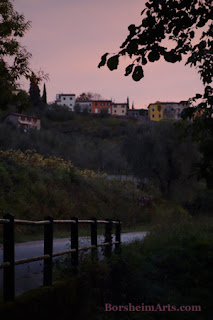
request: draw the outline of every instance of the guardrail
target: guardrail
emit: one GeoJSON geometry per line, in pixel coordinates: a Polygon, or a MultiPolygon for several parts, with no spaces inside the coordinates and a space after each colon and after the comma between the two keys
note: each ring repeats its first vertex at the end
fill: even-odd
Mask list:
{"type": "Polygon", "coordinates": [[[71,254],[71,264],[73,272],[77,272],[79,254],[79,251],[92,249],[92,257],[97,257],[97,251],[98,247],[105,247],[105,256],[110,257],[112,250],[112,245],[115,245],[115,251],[119,252],[121,241],[121,220],[112,220],[108,219],[104,220],[98,220],[94,218],[86,220],[82,220],[74,217],[70,220],[55,220],[51,217],[46,217],[45,220],[39,221],[34,221],[14,219],[14,215],[7,214],[0,220],[0,224],[3,224],[3,263],[0,263],[0,269],[3,268],[3,295],[4,301],[12,301],[15,297],[15,266],[26,263],[42,260],[44,261],[43,276],[43,286],[52,286],[53,264],[53,258],[67,254],[71,254]],[[15,243],[14,234],[15,224],[30,225],[44,225],[44,255],[35,257],[15,260],[15,243]],[[53,253],[53,224],[71,224],[71,247],[69,250],[53,253]],[[79,247],[79,224],[83,223],[90,224],[91,230],[91,246],[79,247]],[[105,242],[98,244],[97,237],[97,228],[98,224],[105,224],[105,242]],[[115,241],[112,241],[112,234],[113,224],[115,227],[115,241]]]}

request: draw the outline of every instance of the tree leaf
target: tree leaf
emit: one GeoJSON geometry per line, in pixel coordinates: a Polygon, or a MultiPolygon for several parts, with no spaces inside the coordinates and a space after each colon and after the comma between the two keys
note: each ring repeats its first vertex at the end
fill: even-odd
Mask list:
{"type": "Polygon", "coordinates": [[[117,69],[119,62],[119,57],[120,56],[116,55],[108,59],[107,64],[108,67],[111,71],[117,69]]]}
{"type": "Polygon", "coordinates": [[[151,51],[148,55],[148,58],[150,62],[154,62],[159,60],[160,59],[160,55],[159,52],[154,50],[155,51],[151,51]]]}
{"type": "Polygon", "coordinates": [[[195,34],[194,31],[191,31],[190,33],[190,37],[191,39],[194,38],[195,34]]]}
{"type": "Polygon", "coordinates": [[[101,60],[98,66],[98,68],[99,68],[105,65],[106,64],[106,60],[108,53],[105,53],[101,58],[101,60]]]}
{"type": "Polygon", "coordinates": [[[135,54],[138,49],[138,41],[135,39],[134,39],[130,41],[127,47],[127,49],[126,49],[128,54],[133,55],[131,54],[135,54]]]}
{"type": "Polygon", "coordinates": [[[143,14],[146,10],[146,8],[142,10],[141,15],[143,15],[143,14]]]}
{"type": "Polygon", "coordinates": [[[137,65],[134,70],[132,76],[133,80],[135,81],[139,81],[144,77],[143,70],[141,66],[137,65]]]}
{"type": "Polygon", "coordinates": [[[173,50],[172,50],[168,52],[165,51],[164,53],[164,57],[165,61],[172,63],[174,63],[178,61],[182,61],[180,60],[182,59],[180,54],[178,54],[173,50]]]}
{"type": "Polygon", "coordinates": [[[129,24],[128,30],[129,30],[131,34],[135,34],[136,28],[137,27],[133,24],[131,24],[130,26],[129,24]]]}
{"type": "Polygon", "coordinates": [[[128,77],[129,73],[130,75],[133,69],[134,64],[129,64],[131,65],[127,66],[125,74],[126,77],[127,75],[128,77]]]}
{"type": "Polygon", "coordinates": [[[142,57],[142,65],[146,65],[147,63],[147,59],[144,57],[142,57]]]}

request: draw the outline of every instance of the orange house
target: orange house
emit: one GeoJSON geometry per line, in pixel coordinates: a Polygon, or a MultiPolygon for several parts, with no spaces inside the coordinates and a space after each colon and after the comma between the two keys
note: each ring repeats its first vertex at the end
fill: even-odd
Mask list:
{"type": "Polygon", "coordinates": [[[109,114],[112,114],[112,101],[110,100],[92,100],[91,103],[92,103],[91,112],[93,114],[99,114],[102,112],[100,111],[106,109],[109,114]]]}

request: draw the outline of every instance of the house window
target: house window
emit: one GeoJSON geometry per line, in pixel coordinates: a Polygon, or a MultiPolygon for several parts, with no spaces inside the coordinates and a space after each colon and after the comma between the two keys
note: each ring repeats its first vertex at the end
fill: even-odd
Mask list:
{"type": "Polygon", "coordinates": [[[90,114],[91,113],[91,109],[89,109],[90,114]]]}
{"type": "Polygon", "coordinates": [[[66,100],[65,96],[64,98],[63,96],[63,100],[66,100]]]}
{"type": "Polygon", "coordinates": [[[108,113],[112,112],[110,111],[112,110],[108,109],[108,113]]]}
{"type": "Polygon", "coordinates": [[[124,110],[122,110],[122,113],[124,113],[124,110]]]}
{"type": "Polygon", "coordinates": [[[95,106],[97,106],[97,102],[96,101],[95,106]]]}
{"type": "Polygon", "coordinates": [[[108,103],[108,106],[112,105],[110,104],[112,103],[108,103]]]}
{"type": "Polygon", "coordinates": [[[106,103],[101,103],[101,106],[104,106],[105,104],[106,103]]]}
{"type": "Polygon", "coordinates": [[[154,113],[154,108],[152,110],[154,113]]]}
{"type": "Polygon", "coordinates": [[[69,105],[72,106],[72,104],[69,105]]]}
{"type": "Polygon", "coordinates": [[[165,108],[165,111],[167,111],[167,108],[165,108]]]}
{"type": "Polygon", "coordinates": [[[114,110],[114,113],[116,113],[116,110],[114,110]]]}
{"type": "Polygon", "coordinates": [[[126,106],[122,105],[122,109],[123,108],[126,106]]]}
{"type": "Polygon", "coordinates": [[[72,97],[70,97],[70,100],[72,100],[72,97]]]}
{"type": "Polygon", "coordinates": [[[117,105],[114,105],[114,108],[117,108],[117,105]]]}
{"type": "Polygon", "coordinates": [[[95,113],[98,113],[98,109],[96,107],[95,109],[95,113]]]}
{"type": "Polygon", "coordinates": [[[154,118],[154,115],[152,115],[152,118],[154,118]]]}
{"type": "Polygon", "coordinates": [[[159,113],[159,118],[161,118],[161,115],[159,113]]]}

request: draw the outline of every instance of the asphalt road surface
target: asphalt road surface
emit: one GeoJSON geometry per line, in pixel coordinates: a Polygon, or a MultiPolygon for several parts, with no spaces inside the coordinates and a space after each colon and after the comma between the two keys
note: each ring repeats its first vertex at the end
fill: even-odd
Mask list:
{"type": "MultiPolygon", "coordinates": [[[[43,260],[38,261],[15,266],[15,295],[19,295],[26,291],[30,290],[42,285],[43,279],[43,260]]],[[[15,244],[15,260],[26,258],[34,257],[43,255],[44,245],[42,240],[40,241],[36,241],[23,243],[19,243],[15,244]]],[[[133,242],[137,240],[142,240],[146,236],[146,232],[135,232],[129,233],[121,234],[121,243],[128,243],[133,242]]],[[[70,238],[65,238],[61,239],[54,239],[53,248],[54,253],[71,249],[70,248],[70,238]]],[[[79,247],[81,247],[90,245],[90,237],[79,237],[79,247]]],[[[3,280],[3,271],[4,270],[0,269],[0,294],[2,294],[3,280]]],[[[0,247],[0,263],[3,262],[3,249],[1,244],[0,247]]],[[[98,244],[104,241],[104,236],[98,236],[98,244]]]]}

